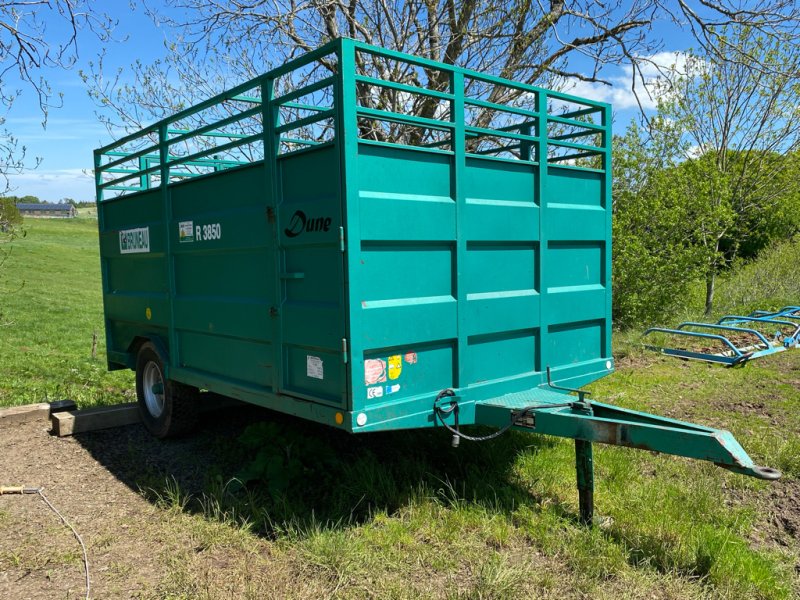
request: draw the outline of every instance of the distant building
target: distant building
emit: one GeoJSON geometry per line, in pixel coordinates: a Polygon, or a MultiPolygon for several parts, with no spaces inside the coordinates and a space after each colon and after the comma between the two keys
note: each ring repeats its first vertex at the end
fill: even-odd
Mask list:
{"type": "Polygon", "coordinates": [[[72,205],[67,203],[61,204],[37,203],[18,203],[16,206],[22,216],[27,217],[41,217],[74,218],[77,214],[76,208],[72,205]]]}

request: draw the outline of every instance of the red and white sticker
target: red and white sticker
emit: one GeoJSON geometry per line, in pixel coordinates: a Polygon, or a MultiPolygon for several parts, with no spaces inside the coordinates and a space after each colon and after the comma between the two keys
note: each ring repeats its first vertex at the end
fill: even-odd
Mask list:
{"type": "Polygon", "coordinates": [[[416,352],[410,352],[405,354],[404,359],[407,364],[416,364],[418,360],[418,357],[416,352]]]}
{"type": "Polygon", "coordinates": [[[365,385],[371,385],[387,381],[386,362],[381,359],[367,359],[364,364],[365,372],[365,385]]]}

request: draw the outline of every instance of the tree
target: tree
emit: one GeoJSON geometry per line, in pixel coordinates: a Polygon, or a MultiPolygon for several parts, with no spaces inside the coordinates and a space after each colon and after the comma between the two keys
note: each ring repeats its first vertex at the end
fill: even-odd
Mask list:
{"type": "MultiPolygon", "coordinates": [[[[307,0],[166,0],[167,9],[150,13],[159,24],[173,28],[178,37],[168,45],[168,57],[151,65],[133,64],[134,84],[124,85],[118,76],[104,74],[101,60],[85,75],[109,125],[139,130],[146,122],[165,117],[205,97],[218,93],[233,82],[241,82],[333,38],[343,36],[532,84],[563,88],[569,80],[611,84],[605,77],[605,65],[630,64],[634,92],[647,93],[645,67],[653,64],[652,55],[663,48],[664,40],[652,36],[652,25],[665,20],[692,32],[699,47],[723,60],[758,62],[759,56],[750,56],[718,34],[719,29],[738,28],[747,23],[775,43],[796,44],[800,38],[800,9],[793,0],[761,0],[751,8],[737,0],[639,0],[598,3],[591,0],[510,1],[442,0],[391,2],[384,0],[307,0]],[[570,58],[578,54],[589,65],[580,72],[570,66],[570,58]]],[[[442,91],[448,83],[446,74],[427,68],[422,75],[412,66],[394,64],[369,56],[361,56],[363,70],[392,75],[393,80],[417,85],[424,77],[426,86],[442,91]]],[[[491,102],[525,102],[526,98],[519,90],[472,81],[473,93],[491,102]]],[[[392,108],[398,101],[396,92],[371,90],[362,94],[362,100],[392,108]]],[[[439,103],[422,97],[411,112],[428,118],[434,114],[439,103]]],[[[473,124],[483,128],[491,124],[492,110],[478,110],[473,124]]],[[[321,69],[334,70],[336,64],[323,60],[321,69]]]]}
{"type": "Polygon", "coordinates": [[[741,59],[736,62],[715,60],[715,55],[707,53],[695,56],[689,62],[687,72],[672,78],[672,92],[659,108],[664,122],[678,122],[684,128],[683,137],[689,151],[684,162],[673,171],[670,193],[692,198],[697,205],[699,235],[695,241],[704,248],[706,289],[705,310],[708,315],[713,309],[716,276],[748,248],[750,253],[767,244],[781,221],[774,218],[797,177],[797,160],[791,156],[800,146],[800,111],[797,100],[800,89],[800,45],[785,46],[751,28],[721,31],[718,38],[725,47],[735,47],[741,59]],[[772,223],[764,221],[764,215],[771,215],[772,223]]]}
{"type": "Polygon", "coordinates": [[[8,174],[22,172],[26,167],[26,149],[12,132],[4,128],[8,114],[19,97],[26,91],[34,95],[42,114],[44,127],[50,109],[59,106],[61,97],[49,84],[44,72],[50,69],[67,69],[73,66],[77,58],[79,30],[86,29],[103,39],[107,39],[114,24],[108,17],[92,10],[92,0],[0,0],[0,175],[5,183],[4,191],[8,191],[8,174]]]}
{"type": "Polygon", "coordinates": [[[690,287],[703,273],[704,255],[701,247],[687,241],[693,237],[696,223],[695,204],[687,195],[671,193],[672,179],[671,174],[684,159],[687,149],[680,125],[657,116],[652,121],[653,127],[650,133],[633,124],[624,135],[614,137],[613,188],[613,320],[618,327],[661,323],[685,302],[690,287]]]}

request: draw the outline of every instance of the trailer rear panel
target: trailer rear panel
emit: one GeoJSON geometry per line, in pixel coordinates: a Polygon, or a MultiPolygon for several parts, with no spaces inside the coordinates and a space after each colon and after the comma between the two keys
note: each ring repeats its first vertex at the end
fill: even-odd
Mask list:
{"type": "Polygon", "coordinates": [[[149,339],[162,350],[171,379],[355,431],[432,426],[432,400],[443,389],[457,390],[464,424],[474,419],[474,402],[542,387],[549,366],[555,381],[575,388],[611,372],[610,106],[380,49],[346,39],[334,41],[319,50],[95,152],[109,368],[134,367],[138,345],[149,339]],[[402,73],[446,73],[447,88],[385,78],[364,69],[358,55],[403,65],[402,73]],[[322,56],[339,64],[334,75],[317,66],[322,56]],[[394,98],[388,107],[376,99],[394,98]]]}

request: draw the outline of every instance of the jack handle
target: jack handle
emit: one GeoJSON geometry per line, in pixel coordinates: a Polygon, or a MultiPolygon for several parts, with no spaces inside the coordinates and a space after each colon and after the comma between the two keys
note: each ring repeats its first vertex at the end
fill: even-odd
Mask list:
{"type": "Polygon", "coordinates": [[[39,492],[39,488],[24,486],[0,486],[0,495],[23,494],[35,494],[39,492]]]}
{"type": "Polygon", "coordinates": [[[587,404],[584,397],[592,394],[587,391],[579,389],[570,388],[559,386],[553,384],[551,378],[551,370],[548,364],[546,368],[547,382],[548,386],[552,389],[574,393],[578,393],[578,401],[582,404],[587,404]]]}

